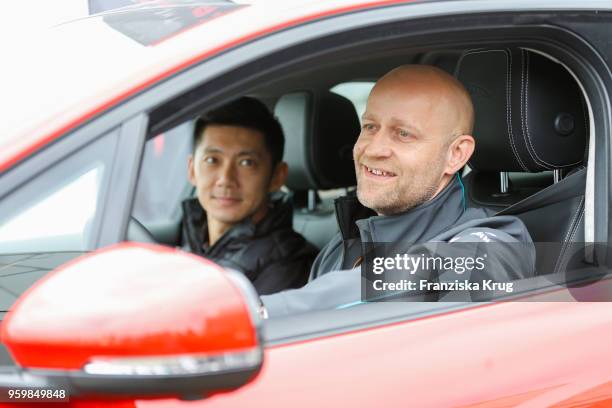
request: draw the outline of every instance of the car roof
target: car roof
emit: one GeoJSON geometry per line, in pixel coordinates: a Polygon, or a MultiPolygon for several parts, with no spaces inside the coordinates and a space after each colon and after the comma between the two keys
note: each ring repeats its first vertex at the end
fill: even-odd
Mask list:
{"type": "Polygon", "coordinates": [[[137,93],[156,81],[169,76],[199,61],[250,40],[285,28],[328,16],[381,5],[408,2],[400,0],[330,0],[315,2],[304,0],[268,0],[243,3],[190,1],[186,3],[167,2],[164,6],[155,3],[147,6],[123,8],[58,25],[37,36],[19,39],[3,49],[3,73],[0,77],[0,85],[3,90],[2,107],[3,119],[0,123],[0,171],[4,171],[43,146],[119,102],[137,93]],[[166,22],[177,23],[176,11],[192,10],[197,7],[209,7],[198,12],[203,13],[216,7],[221,11],[211,18],[206,18],[176,30],[147,37],[147,25],[139,32],[133,28],[150,20],[152,14],[166,22]]]}

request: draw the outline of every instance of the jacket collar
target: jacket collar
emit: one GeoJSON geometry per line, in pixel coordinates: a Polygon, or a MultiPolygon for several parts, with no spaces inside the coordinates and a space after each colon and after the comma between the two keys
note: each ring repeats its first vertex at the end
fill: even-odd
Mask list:
{"type": "Polygon", "coordinates": [[[337,217],[344,240],[360,238],[362,242],[388,242],[407,241],[416,242],[429,240],[456,223],[464,211],[464,200],[462,186],[455,176],[444,189],[434,198],[416,207],[402,213],[390,216],[379,216],[359,203],[356,197],[344,197],[336,201],[337,217]]]}
{"type": "Polygon", "coordinates": [[[246,239],[266,235],[277,229],[292,228],[293,209],[289,195],[284,194],[280,194],[270,199],[268,211],[262,220],[256,224],[248,217],[235,225],[227,231],[212,247],[208,248],[208,233],[206,213],[200,204],[198,198],[192,198],[184,200],[182,204],[184,216],[184,227],[190,236],[195,238],[195,244],[200,248],[204,248],[208,251],[218,247],[222,247],[229,242],[238,239],[246,239]]]}

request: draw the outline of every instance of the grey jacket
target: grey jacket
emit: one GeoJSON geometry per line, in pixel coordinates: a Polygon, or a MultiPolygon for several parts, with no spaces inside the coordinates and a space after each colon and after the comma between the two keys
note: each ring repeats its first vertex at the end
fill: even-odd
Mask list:
{"type": "MultiPolygon", "coordinates": [[[[415,253],[435,243],[446,243],[447,248],[453,245],[448,243],[474,242],[513,243],[497,248],[493,257],[488,260],[490,277],[498,281],[509,281],[533,276],[535,264],[535,247],[525,226],[520,219],[512,216],[491,217],[483,208],[466,208],[463,186],[458,178],[454,178],[445,189],[432,200],[401,214],[390,216],[378,216],[361,205],[355,197],[344,197],[336,201],[336,214],[341,232],[330,241],[316,259],[311,270],[310,282],[301,289],[287,291],[270,296],[263,296],[262,300],[270,317],[331,308],[341,308],[362,302],[362,269],[358,264],[366,249],[368,243],[384,243],[405,242],[414,243],[415,253]]],[[[434,278],[440,281],[451,278],[447,273],[434,278]]],[[[450,297],[442,300],[454,300],[450,297]]]]}

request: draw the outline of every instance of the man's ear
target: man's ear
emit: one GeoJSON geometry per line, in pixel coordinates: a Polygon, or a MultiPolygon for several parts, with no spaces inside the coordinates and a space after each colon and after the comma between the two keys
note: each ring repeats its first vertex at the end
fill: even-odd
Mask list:
{"type": "Polygon", "coordinates": [[[196,186],[195,174],[194,161],[194,156],[193,154],[189,154],[188,159],[188,179],[190,183],[194,186],[196,186]]]}
{"type": "Polygon", "coordinates": [[[273,171],[269,187],[269,192],[275,192],[279,190],[285,183],[288,175],[288,166],[286,162],[279,162],[273,171]]]}
{"type": "Polygon", "coordinates": [[[470,135],[462,135],[455,138],[449,147],[447,164],[446,169],[446,173],[452,175],[461,169],[467,162],[473,154],[475,147],[475,139],[470,135]]]}

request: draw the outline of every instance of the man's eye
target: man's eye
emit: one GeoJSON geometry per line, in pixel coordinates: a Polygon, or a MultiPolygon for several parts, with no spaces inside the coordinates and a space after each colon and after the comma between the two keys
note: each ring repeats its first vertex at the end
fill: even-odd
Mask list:
{"type": "Polygon", "coordinates": [[[239,163],[240,166],[253,166],[255,164],[254,160],[250,159],[241,159],[239,163]]]}
{"type": "Polygon", "coordinates": [[[213,164],[217,163],[217,159],[215,157],[209,156],[207,157],[205,157],[203,161],[208,164],[213,164]]]}
{"type": "Polygon", "coordinates": [[[367,131],[371,131],[375,130],[375,125],[370,123],[366,123],[362,125],[362,129],[367,131]]]}
{"type": "Polygon", "coordinates": [[[409,138],[411,135],[412,137],[411,133],[405,130],[401,130],[401,128],[398,132],[398,135],[402,138],[409,138]]]}

